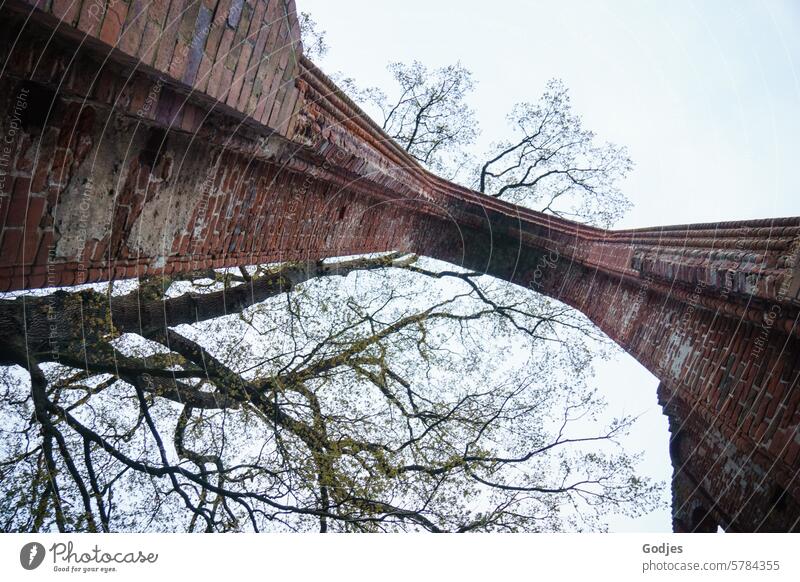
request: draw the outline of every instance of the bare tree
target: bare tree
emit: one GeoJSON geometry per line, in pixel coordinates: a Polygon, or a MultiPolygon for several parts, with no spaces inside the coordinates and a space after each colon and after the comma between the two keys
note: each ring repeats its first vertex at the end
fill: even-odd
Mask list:
{"type": "Polygon", "coordinates": [[[329,47],[326,40],[326,32],[319,29],[318,24],[309,12],[300,12],[298,18],[301,34],[301,40],[305,56],[313,60],[322,58],[328,53],[329,47]]]}
{"type": "Polygon", "coordinates": [[[572,111],[568,90],[560,80],[551,80],[538,103],[520,103],[514,107],[507,119],[516,131],[513,138],[495,144],[482,165],[477,180],[477,187],[480,192],[560,216],[608,227],[621,218],[630,205],[617,186],[633,167],[625,149],[609,143],[598,144],[594,133],[584,128],[581,118],[572,111]]]}
{"type": "Polygon", "coordinates": [[[4,363],[2,404],[0,474],[5,501],[0,510],[0,527],[7,531],[203,531],[284,530],[355,531],[546,531],[602,529],[607,512],[641,513],[654,507],[657,487],[634,473],[634,459],[618,444],[633,419],[621,418],[601,427],[586,420],[601,408],[601,400],[588,387],[594,327],[568,309],[474,273],[448,269],[407,256],[388,255],[342,261],[284,265],[197,274],[189,281],[160,279],[120,284],[112,294],[103,288],[0,301],[4,363]],[[499,352],[484,349],[490,337],[499,352]]]}
{"type": "MultiPolygon", "coordinates": [[[[481,158],[472,151],[479,133],[478,124],[467,99],[474,88],[471,72],[460,63],[431,70],[417,60],[409,64],[394,61],[387,66],[397,85],[390,93],[376,87],[363,88],[352,78],[339,74],[333,76],[344,91],[378,118],[378,122],[390,137],[405,149],[412,157],[432,171],[489,195],[507,200],[536,210],[599,226],[610,227],[630,209],[630,203],[618,186],[632,169],[633,164],[625,148],[598,140],[595,134],[584,127],[581,117],[573,111],[568,89],[560,79],[551,79],[538,101],[517,103],[507,117],[510,128],[509,138],[493,143],[481,158]]],[[[322,58],[328,51],[324,33],[309,14],[303,13],[300,20],[305,50],[309,58],[322,58]]]]}
{"type": "Polygon", "coordinates": [[[379,123],[388,136],[400,145],[415,159],[433,171],[446,176],[456,173],[465,162],[467,150],[474,142],[478,134],[478,125],[473,111],[465,100],[474,87],[471,73],[459,63],[431,70],[417,60],[409,64],[394,62],[389,64],[388,69],[397,84],[391,99],[383,90],[375,87],[361,88],[353,79],[337,75],[336,80],[344,90],[366,108],[379,116],[379,123]]]}
{"type": "Polygon", "coordinates": [[[478,124],[466,100],[473,87],[471,73],[460,64],[441,68],[432,73],[419,63],[410,64],[392,63],[389,68],[397,82],[392,98],[378,88],[360,89],[353,79],[338,79],[339,83],[368,110],[377,112],[384,131],[428,169],[486,194],[544,212],[599,226],[610,227],[628,211],[631,205],[618,186],[632,168],[632,163],[625,148],[609,143],[599,143],[594,133],[584,128],[581,117],[573,112],[568,90],[561,80],[551,80],[537,103],[526,102],[515,105],[508,118],[511,138],[492,144],[480,163],[472,150],[478,134],[478,124]]]}

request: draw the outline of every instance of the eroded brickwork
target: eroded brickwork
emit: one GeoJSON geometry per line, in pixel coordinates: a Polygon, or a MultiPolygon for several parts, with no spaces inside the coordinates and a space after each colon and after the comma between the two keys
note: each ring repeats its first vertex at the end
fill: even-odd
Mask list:
{"type": "MultiPolygon", "coordinates": [[[[321,255],[354,254],[404,246],[407,217],[396,208],[376,208],[374,202],[325,180],[325,162],[315,175],[310,164],[293,158],[294,147],[283,129],[299,116],[278,116],[274,126],[267,126],[244,114],[239,115],[145,67],[131,65],[119,53],[99,50],[68,37],[50,39],[45,17],[22,26],[22,15],[4,12],[4,23],[24,30],[19,42],[6,35],[0,47],[8,65],[0,78],[0,106],[10,113],[1,126],[9,149],[3,159],[2,205],[3,229],[0,287],[6,290],[71,284],[154,273],[238,264],[300,259],[321,255]],[[369,237],[360,236],[359,224],[365,225],[369,237]]],[[[340,162],[334,154],[328,166],[340,162]]],[[[274,112],[283,107],[275,99],[274,112]]],[[[270,102],[266,97],[255,110],[270,102]]]]}
{"type": "Polygon", "coordinates": [[[799,298],[800,218],[604,231],[547,216],[471,192],[426,173],[302,55],[292,0],[53,1],[5,4],[0,11],[4,27],[23,33],[1,39],[0,105],[3,109],[0,199],[0,287],[4,290],[64,285],[155,273],[393,250],[416,252],[479,270],[552,296],[582,311],[662,381],[657,396],[670,420],[675,531],[796,531],[800,517],[800,363],[799,298]]]}

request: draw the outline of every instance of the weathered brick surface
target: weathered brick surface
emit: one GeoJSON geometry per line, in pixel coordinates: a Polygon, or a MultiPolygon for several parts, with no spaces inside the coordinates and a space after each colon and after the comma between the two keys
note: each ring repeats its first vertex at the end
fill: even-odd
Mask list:
{"type": "MultiPolygon", "coordinates": [[[[0,59],[9,64],[0,82],[0,105],[3,109],[0,198],[0,286],[2,290],[64,285],[154,273],[393,250],[416,252],[476,269],[552,296],[582,311],[661,380],[658,397],[670,419],[674,526],[677,531],[713,531],[718,524],[732,531],[797,530],[800,513],[800,385],[799,277],[800,218],[614,231],[599,230],[530,211],[457,187],[425,172],[371,122],[311,63],[299,56],[300,42],[293,2],[284,0],[157,0],[153,2],[87,0],[71,9],[56,0],[38,7],[13,51],[11,38],[0,39],[0,59]],[[47,42],[57,17],[64,18],[52,40],[47,42]]],[[[13,1],[0,11],[5,26],[19,28],[29,7],[13,1]]]]}
{"type": "Polygon", "coordinates": [[[77,30],[120,52],[115,58],[129,57],[142,68],[152,67],[158,72],[170,77],[175,85],[206,94],[250,117],[287,135],[289,130],[287,103],[294,104],[299,96],[294,83],[300,52],[299,28],[294,13],[294,3],[284,0],[157,0],[150,2],[139,0],[58,0],[45,4],[32,0],[13,0],[10,7],[19,11],[30,10],[26,5],[37,6],[35,18],[49,24],[76,25],[77,30]],[[266,45],[268,36],[273,41],[266,45]]]}

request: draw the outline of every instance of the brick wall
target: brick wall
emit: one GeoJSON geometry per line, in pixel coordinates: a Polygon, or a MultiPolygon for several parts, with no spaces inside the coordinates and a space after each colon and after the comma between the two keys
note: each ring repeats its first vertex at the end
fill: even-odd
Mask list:
{"type": "MultiPolygon", "coordinates": [[[[37,8],[36,19],[58,27],[61,32],[108,52],[108,48],[116,49],[115,59],[125,59],[140,70],[153,71],[169,77],[171,85],[203,94],[286,135],[290,134],[289,122],[294,118],[298,107],[298,92],[294,84],[298,58],[301,53],[299,25],[295,16],[294,0],[26,0],[27,4],[37,8]]],[[[14,2],[20,13],[26,9],[14,2]]]]}
{"type": "MultiPolygon", "coordinates": [[[[274,100],[259,100],[254,112],[271,106],[276,125],[266,125],[186,87],[152,69],[132,63],[117,51],[105,51],[69,35],[49,39],[48,20],[40,16],[30,22],[15,46],[10,35],[0,41],[0,55],[9,62],[0,79],[0,107],[9,112],[0,129],[9,142],[2,161],[0,286],[3,290],[72,284],[161,272],[367,252],[403,246],[405,215],[335,185],[328,179],[299,171],[295,164],[308,164],[292,156],[295,149],[282,130],[298,117],[283,117],[280,90],[274,100]],[[359,235],[358,224],[367,229],[368,238],[359,235]]],[[[4,11],[3,18],[10,26],[22,28],[22,15],[4,11]]],[[[229,33],[231,21],[240,24],[250,11],[245,5],[239,18],[227,17],[221,25],[229,33]]],[[[291,108],[298,101],[294,81],[283,83],[283,70],[277,70],[282,83],[293,90],[291,108]]],[[[270,30],[289,30],[279,19],[270,30]]],[[[283,33],[276,33],[274,42],[282,43],[283,33]]]]}

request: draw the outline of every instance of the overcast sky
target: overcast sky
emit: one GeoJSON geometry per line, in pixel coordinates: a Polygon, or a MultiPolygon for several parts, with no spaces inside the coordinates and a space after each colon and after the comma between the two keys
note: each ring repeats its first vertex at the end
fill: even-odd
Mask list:
{"type": "MultiPolygon", "coordinates": [[[[473,72],[478,85],[470,101],[481,124],[483,146],[506,134],[505,116],[516,101],[536,101],[548,79],[559,76],[571,90],[573,105],[599,137],[628,147],[636,166],[623,188],[635,206],[619,227],[639,227],[655,225],[800,215],[800,192],[797,185],[800,148],[800,3],[796,0],[683,0],[547,1],[497,0],[493,2],[465,0],[297,0],[298,11],[309,11],[326,32],[330,51],[319,63],[326,72],[340,71],[365,86],[393,87],[386,63],[418,59],[432,68],[460,61],[473,72]]],[[[666,422],[655,401],[656,379],[625,354],[614,361],[600,365],[597,381],[617,411],[643,413],[633,442],[646,449],[645,472],[659,479],[669,479],[666,422]]],[[[611,524],[616,531],[670,531],[669,513],[665,510],[634,521],[620,518],[611,524]]]]}

